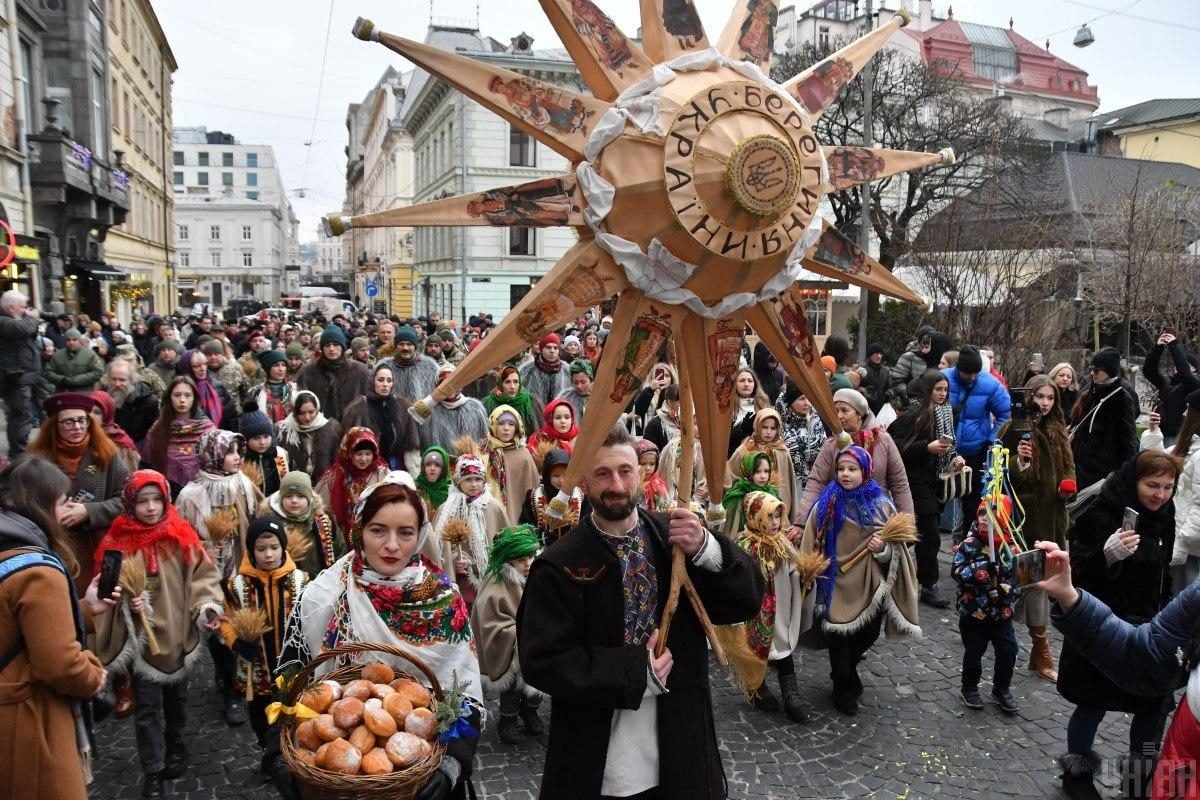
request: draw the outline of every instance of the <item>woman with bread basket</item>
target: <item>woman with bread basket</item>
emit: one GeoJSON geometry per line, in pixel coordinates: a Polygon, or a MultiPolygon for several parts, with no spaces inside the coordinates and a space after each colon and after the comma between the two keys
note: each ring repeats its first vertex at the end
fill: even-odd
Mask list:
{"type": "Polygon", "coordinates": [[[284,727],[268,735],[268,765],[272,781],[285,798],[373,798],[435,800],[464,797],[477,743],[483,696],[468,611],[453,579],[420,552],[429,533],[424,506],[409,474],[396,470],[366,489],[356,503],[350,537],[352,550],[319,575],[305,589],[289,620],[278,682],[287,687],[279,705],[268,711],[283,715],[284,727]],[[416,665],[419,682],[395,675],[396,670],[412,670],[416,665]]]}

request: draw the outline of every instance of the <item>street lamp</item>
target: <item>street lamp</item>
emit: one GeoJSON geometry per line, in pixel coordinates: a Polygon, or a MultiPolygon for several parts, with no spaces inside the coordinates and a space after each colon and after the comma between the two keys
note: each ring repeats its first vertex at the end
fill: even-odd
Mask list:
{"type": "Polygon", "coordinates": [[[1077,48],[1084,48],[1090,45],[1095,41],[1094,36],[1086,23],[1081,25],[1075,35],[1073,43],[1077,48]]]}

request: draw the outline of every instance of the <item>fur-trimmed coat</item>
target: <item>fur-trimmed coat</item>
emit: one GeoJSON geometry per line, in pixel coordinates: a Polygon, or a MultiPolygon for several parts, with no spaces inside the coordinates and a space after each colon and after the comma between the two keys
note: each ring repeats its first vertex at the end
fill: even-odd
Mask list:
{"type": "Polygon", "coordinates": [[[418,430],[421,452],[431,446],[438,445],[444,446],[462,436],[467,436],[476,441],[483,439],[487,435],[488,427],[487,415],[482,402],[473,398],[464,397],[462,404],[455,408],[449,408],[443,403],[434,404],[431,417],[418,430]]]}
{"type": "Polygon", "coordinates": [[[340,423],[334,419],[329,419],[325,425],[315,432],[300,435],[300,441],[296,446],[290,446],[278,439],[280,445],[286,450],[291,469],[305,472],[316,481],[326,472],[333,463],[341,441],[343,429],[340,423]]]}
{"type": "Polygon", "coordinates": [[[354,399],[365,395],[371,391],[371,373],[365,364],[347,358],[341,366],[332,374],[325,370],[323,358],[310,362],[301,368],[296,381],[297,389],[312,391],[318,398],[322,412],[330,419],[341,420],[344,411],[354,399]]]}
{"type": "Polygon", "coordinates": [[[422,354],[417,357],[414,363],[406,365],[396,361],[394,357],[382,359],[379,363],[386,363],[391,366],[394,378],[393,391],[394,396],[408,398],[412,401],[422,400],[431,394],[437,382],[438,365],[433,359],[422,354]]]}
{"type": "Polygon", "coordinates": [[[521,672],[519,659],[517,655],[517,627],[516,618],[526,579],[507,563],[497,578],[487,580],[477,598],[471,612],[471,624],[479,659],[481,677],[485,698],[496,699],[503,693],[514,690],[531,697],[542,695],[526,683],[521,672]]]}
{"type": "Polygon", "coordinates": [[[559,361],[559,371],[551,373],[540,369],[536,362],[532,360],[518,368],[522,386],[544,406],[549,404],[565,391],[571,389],[570,364],[564,360],[559,361]]]}

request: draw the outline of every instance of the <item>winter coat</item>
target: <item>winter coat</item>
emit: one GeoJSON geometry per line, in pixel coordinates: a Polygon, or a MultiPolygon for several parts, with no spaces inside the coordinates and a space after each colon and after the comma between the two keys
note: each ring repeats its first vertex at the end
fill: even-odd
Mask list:
{"type": "MultiPolygon", "coordinates": [[[[914,513],[913,499],[902,457],[894,441],[886,431],[878,430],[878,439],[871,450],[872,462],[872,477],[890,496],[900,512],[914,513]]],[[[839,449],[835,437],[830,437],[825,442],[812,467],[802,500],[789,513],[793,524],[802,525],[807,518],[814,503],[827,484],[835,479],[836,457],[839,449]]]]}
{"type": "MultiPolygon", "coordinates": [[[[1132,623],[1139,624],[1150,620],[1164,607],[1172,595],[1168,567],[1174,542],[1175,520],[1174,500],[1153,512],[1143,508],[1137,497],[1134,461],[1130,460],[1106,480],[1099,494],[1071,528],[1069,538],[1072,576],[1076,586],[1091,593],[1108,605],[1117,616],[1132,623]],[[1121,527],[1126,506],[1139,512],[1136,531],[1140,536],[1139,546],[1134,554],[1109,566],[1104,553],[1105,541],[1121,527]]],[[[1063,697],[1077,705],[1133,713],[1158,711],[1163,705],[1163,697],[1150,698],[1133,694],[1109,680],[1068,641],[1063,646],[1059,668],[1058,690],[1063,697]]]]}
{"type": "Polygon", "coordinates": [[[97,567],[93,561],[96,546],[123,507],[122,492],[126,480],[130,473],[127,462],[115,455],[104,468],[95,462],[95,453],[89,449],[84,452],[67,496],[75,497],[82,491],[92,495],[93,499],[84,503],[87,514],[87,521],[67,531],[67,538],[80,567],[79,573],[75,579],[76,588],[82,597],[97,567]]]}
{"type": "Polygon", "coordinates": [[[95,390],[104,370],[104,361],[90,347],[82,347],[74,353],[68,349],[57,350],[51,357],[44,369],[46,377],[55,387],[57,391],[75,391],[87,393],[95,390]]]}
{"type": "Polygon", "coordinates": [[[1008,473],[1019,502],[1024,510],[1026,539],[1030,545],[1037,541],[1053,541],[1065,550],[1070,522],[1065,500],[1059,498],[1059,485],[1062,480],[1075,477],[1073,468],[1060,474],[1056,471],[1050,441],[1041,425],[1035,425],[1031,432],[1036,468],[1021,469],[1016,459],[1016,451],[1024,432],[1016,428],[1010,420],[1001,431],[1000,438],[1013,456],[1008,473]]]}
{"type": "MultiPolygon", "coordinates": [[[[9,653],[20,637],[25,643],[0,675],[0,748],[5,766],[0,772],[0,797],[36,800],[87,800],[82,764],[78,750],[72,701],[90,699],[101,685],[103,668],[93,652],[83,649],[71,621],[77,616],[67,574],[53,565],[27,567],[0,581],[0,653],[9,653]]],[[[0,513],[0,563],[24,553],[48,552],[45,536],[29,521],[8,512],[0,513]]]]}
{"type": "MultiPolygon", "coordinates": [[[[399,469],[409,470],[415,457],[418,466],[420,453],[417,425],[407,411],[412,402],[406,398],[395,398],[396,415],[391,422],[393,442],[392,451],[380,454],[390,462],[393,458],[399,469]]],[[[346,405],[341,419],[344,430],[354,427],[365,427],[371,430],[382,443],[383,439],[377,419],[368,405],[368,398],[364,396],[356,399],[346,405]]]]}
{"type": "Polygon", "coordinates": [[[1164,349],[1162,345],[1156,343],[1147,356],[1143,370],[1144,377],[1158,390],[1161,407],[1160,413],[1162,430],[1165,436],[1172,437],[1177,435],[1181,427],[1183,414],[1187,407],[1186,398],[1188,394],[1200,389],[1200,376],[1193,372],[1187,358],[1183,347],[1177,339],[1168,346],[1172,362],[1175,367],[1175,374],[1168,378],[1161,373],[1160,364],[1164,349]]]}
{"type": "Polygon", "coordinates": [[[160,415],[160,400],[147,383],[141,380],[137,380],[132,383],[132,389],[124,404],[117,408],[114,418],[115,423],[124,430],[135,443],[141,442],[160,415]]]}
{"type": "Polygon", "coordinates": [[[343,429],[338,420],[330,419],[322,428],[310,433],[301,433],[299,443],[292,447],[280,441],[286,452],[291,469],[305,472],[315,479],[319,479],[333,463],[341,441],[343,429]]]}
{"type": "Polygon", "coordinates": [[[900,416],[887,430],[900,452],[911,493],[914,512],[917,516],[939,515],[941,481],[938,471],[938,457],[929,451],[928,446],[933,439],[918,437],[911,442],[907,442],[917,421],[917,409],[900,416]]]}
{"type": "Polygon", "coordinates": [[[471,628],[474,634],[479,659],[482,687],[487,698],[496,699],[503,693],[514,690],[529,696],[540,697],[540,693],[525,682],[517,655],[517,613],[526,579],[506,563],[499,575],[486,581],[471,610],[471,628]]]}
{"type": "MultiPolygon", "coordinates": [[[[648,683],[648,649],[641,644],[624,644],[625,603],[619,559],[589,522],[583,522],[541,553],[532,567],[517,616],[519,660],[527,683],[551,696],[550,735],[539,797],[556,800],[590,800],[600,794],[615,710],[640,708],[648,683]]],[[[728,795],[714,729],[707,640],[689,602],[680,600],[667,643],[675,661],[664,692],[652,700],[657,703],[660,768],[659,796],[664,800],[715,800],[728,795]]],[[[687,570],[714,625],[744,623],[760,610],[765,586],[762,573],[750,556],[725,537],[717,536],[723,567],[715,573],[687,562],[687,570]]],[[[664,608],[670,586],[671,554],[666,542],[667,517],[639,511],[639,519],[650,539],[657,577],[657,612],[664,608]]]]}
{"type": "Polygon", "coordinates": [[[1072,446],[1079,488],[1083,489],[1104,478],[1134,456],[1137,451],[1136,427],[1137,407],[1118,378],[1105,386],[1093,384],[1082,407],[1073,420],[1072,446]]]}
{"type": "Polygon", "coordinates": [[[1171,565],[1183,565],[1188,557],[1200,558],[1200,437],[1194,437],[1182,472],[1179,477],[1174,501],[1176,518],[1175,537],[1172,552],[1171,565]]]}
{"type": "MultiPolygon", "coordinates": [[[[234,683],[239,696],[244,696],[248,679],[255,697],[273,696],[276,690],[272,680],[283,645],[285,630],[292,611],[292,607],[307,581],[305,572],[297,568],[290,555],[285,553],[282,565],[277,569],[269,571],[259,569],[252,564],[248,555],[244,556],[237,574],[225,582],[223,588],[227,615],[238,609],[258,608],[266,612],[269,628],[255,644],[259,647],[258,658],[252,662],[239,657],[236,661],[234,683]]],[[[232,650],[238,636],[229,622],[223,622],[219,632],[220,640],[232,650]]]]}
{"type": "Polygon", "coordinates": [[[298,390],[310,390],[317,396],[322,411],[328,419],[340,421],[345,408],[355,399],[367,395],[371,390],[372,379],[370,371],[365,365],[348,358],[332,375],[324,369],[324,358],[303,365],[298,375],[296,382],[298,390]]]}
{"type": "Polygon", "coordinates": [[[872,414],[878,414],[891,395],[891,375],[890,368],[882,362],[877,366],[868,359],[865,365],[865,376],[860,387],[868,402],[872,414]]]}
{"type": "Polygon", "coordinates": [[[961,617],[980,622],[1008,621],[1012,619],[1014,605],[1020,590],[1014,587],[1014,562],[1000,559],[992,560],[988,547],[981,542],[973,525],[972,531],[954,550],[951,573],[958,591],[956,609],[961,617]]]}
{"type": "MultiPolygon", "coordinates": [[[[245,371],[240,363],[232,360],[226,360],[225,364],[216,372],[216,376],[224,385],[237,408],[241,409],[245,401],[250,398],[249,387],[261,384],[250,384],[245,371]]],[[[260,406],[260,410],[266,410],[260,406]]]]}
{"type": "MultiPolygon", "coordinates": [[[[14,376],[18,383],[24,385],[32,384],[37,376],[42,370],[42,351],[38,329],[38,318],[30,316],[15,318],[0,310],[0,377],[14,376]]],[[[48,326],[55,327],[52,321],[48,326]]]]}
{"type": "Polygon", "coordinates": [[[980,373],[972,384],[963,384],[956,367],[941,370],[949,382],[949,395],[948,400],[955,412],[955,448],[958,453],[968,459],[979,454],[998,437],[1001,428],[1011,415],[1011,397],[999,380],[989,373],[980,373]]]}

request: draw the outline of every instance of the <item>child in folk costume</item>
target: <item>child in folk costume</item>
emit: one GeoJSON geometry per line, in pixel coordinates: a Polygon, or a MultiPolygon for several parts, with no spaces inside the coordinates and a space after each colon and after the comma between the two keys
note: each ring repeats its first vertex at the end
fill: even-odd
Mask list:
{"type": "Polygon", "coordinates": [[[528,573],[534,557],[540,548],[537,531],[532,525],[525,524],[503,529],[492,542],[485,581],[471,613],[471,627],[475,634],[484,694],[489,699],[500,699],[499,738],[507,745],[521,741],[522,731],[531,736],[540,736],[545,731],[537,712],[543,695],[524,682],[516,652],[516,617],[528,573]]]}
{"type": "Polygon", "coordinates": [[[305,573],[297,567],[287,550],[287,537],[283,525],[273,517],[260,517],[252,523],[246,536],[244,557],[237,574],[224,583],[227,615],[234,620],[221,623],[220,638],[236,657],[235,688],[245,696],[254,698],[248,702],[250,722],[261,747],[269,724],[264,711],[276,692],[273,678],[282,646],[286,622],[307,581],[305,573]],[[239,625],[238,612],[261,612],[265,630],[248,631],[239,625]]]}
{"type": "Polygon", "coordinates": [[[382,457],[377,439],[370,429],[363,427],[352,427],[345,432],[333,464],[320,478],[315,490],[336,523],[344,544],[348,544],[348,537],[353,517],[353,507],[364,490],[389,472],[382,457]]]}
{"type": "Polygon", "coordinates": [[[415,484],[426,506],[427,519],[435,519],[440,508],[446,501],[451,485],[451,459],[447,450],[439,445],[435,445],[426,449],[422,455],[421,468],[415,479],[415,484]]]}
{"type": "Polygon", "coordinates": [[[773,408],[763,408],[754,415],[753,432],[735,450],[727,462],[726,479],[726,488],[730,487],[741,471],[742,462],[746,455],[753,452],[762,452],[771,455],[775,462],[772,480],[783,503],[790,509],[802,496],[803,488],[797,484],[792,462],[792,456],[783,437],[783,425],[781,415],[773,408]]]}
{"type": "Polygon", "coordinates": [[[541,402],[535,402],[527,389],[522,386],[519,370],[513,366],[505,366],[500,370],[495,388],[481,399],[489,416],[498,406],[506,405],[516,410],[521,420],[524,431],[532,432],[541,421],[542,411],[541,402]]]}
{"type": "Polygon", "coordinates": [[[736,536],[745,526],[743,499],[755,491],[766,492],[778,498],[778,490],[773,480],[775,461],[770,454],[758,451],[745,454],[737,471],[737,478],[724,494],[722,501],[726,516],[722,531],[725,535],[736,536]]]}
{"type": "Polygon", "coordinates": [[[520,523],[533,525],[536,529],[543,546],[548,546],[562,537],[578,523],[584,510],[585,500],[581,489],[577,487],[572,490],[567,511],[560,519],[549,515],[549,504],[559,493],[571,456],[566,450],[552,449],[544,454],[541,467],[542,480],[530,494],[521,512],[520,523]]]}
{"type": "Polygon", "coordinates": [[[658,472],[659,460],[659,449],[653,442],[641,438],[634,447],[638,457],[641,490],[640,506],[651,512],[667,512],[671,507],[668,497],[668,491],[666,483],[658,472]]]}
{"type": "Polygon", "coordinates": [[[321,499],[314,491],[309,476],[301,471],[292,471],[283,476],[278,490],[267,498],[258,509],[259,516],[273,516],[283,524],[288,552],[297,565],[310,579],[322,570],[332,565],[345,552],[344,541],[338,532],[321,499]]]}
{"type": "Polygon", "coordinates": [[[750,491],[742,499],[744,526],[738,535],[738,545],[753,557],[766,578],[766,589],[760,611],[744,625],[719,627],[718,631],[729,655],[731,672],[751,703],[758,709],[770,712],[778,709],[778,702],[768,689],[766,678],[769,665],[776,670],[785,712],[794,722],[805,722],[809,716],[802,702],[792,656],[800,636],[812,626],[812,604],[805,601],[811,587],[805,586],[798,570],[799,555],[785,536],[786,508],[774,494],[764,491],[750,491]]]}
{"type": "MultiPolygon", "coordinates": [[[[682,436],[676,432],[662,449],[660,453],[658,472],[666,486],[668,503],[672,508],[676,505],[678,498],[678,481],[682,458],[682,436]]],[[[704,470],[704,462],[698,431],[693,444],[693,505],[695,510],[703,510],[700,504],[708,500],[709,492],[704,470]]],[[[697,421],[693,417],[693,427],[698,426],[697,421]]]]}
{"type": "Polygon", "coordinates": [[[288,474],[289,468],[287,452],[275,443],[274,429],[270,420],[254,401],[250,401],[245,404],[239,421],[240,431],[246,442],[246,451],[243,458],[241,469],[247,476],[263,496],[269,496],[278,490],[282,476],[288,474]]]}
{"type": "Polygon", "coordinates": [[[1012,503],[1009,497],[1000,494],[1001,501],[994,512],[994,519],[989,519],[987,500],[981,504],[977,518],[966,538],[957,546],[953,557],[952,574],[959,591],[957,602],[960,634],[964,645],[961,698],[966,707],[976,710],[984,708],[978,687],[982,672],[982,657],[990,642],[995,656],[991,697],[1006,714],[1017,714],[1018,706],[1010,691],[1018,650],[1013,623],[1014,604],[1021,590],[1015,588],[1015,549],[1009,524],[1012,518],[1012,503]]]}
{"type": "Polygon", "coordinates": [[[177,778],[186,771],[188,758],[184,730],[186,722],[188,672],[202,653],[199,646],[204,629],[217,630],[223,609],[219,572],[193,527],[186,522],[171,503],[167,478],[154,470],[140,470],[128,477],[122,495],[124,507],[98,545],[96,564],[102,564],[105,550],[119,550],[136,571],[145,575],[145,590],[118,611],[95,618],[95,650],[102,663],[113,675],[131,676],[135,698],[136,742],[145,779],[144,796],[161,797],[163,780],[177,778]],[[152,631],[156,652],[151,649],[149,635],[152,631]]]}
{"type": "Polygon", "coordinates": [[[574,407],[567,400],[555,399],[547,404],[543,413],[544,424],[542,428],[530,436],[527,445],[530,452],[536,450],[542,441],[553,441],[555,447],[571,452],[579,431],[574,407]]]}
{"type": "MultiPolygon", "coordinates": [[[[180,516],[195,528],[218,569],[222,580],[233,577],[242,560],[244,537],[262,499],[261,495],[240,469],[246,441],[240,434],[222,430],[212,430],[202,436],[197,448],[199,469],[195,478],[182,489],[176,502],[180,516]]],[[[213,658],[217,688],[225,698],[225,714],[227,723],[234,726],[246,723],[246,712],[244,703],[233,687],[234,663],[229,651],[213,638],[206,641],[213,658]]]]}
{"type": "MultiPolygon", "coordinates": [[[[824,575],[818,578],[815,614],[827,636],[835,707],[847,714],[855,714],[863,690],[856,666],[877,639],[886,617],[888,635],[922,635],[918,624],[916,567],[905,544],[886,542],[877,528],[883,520],[896,514],[895,506],[871,475],[872,461],[866,450],[853,445],[837,454],[835,477],[822,492],[809,515],[802,539],[801,552],[819,552],[831,561],[824,575]]],[[[910,536],[915,540],[915,527],[910,536]]]]}
{"type": "Polygon", "coordinates": [[[487,492],[483,465],[480,459],[471,455],[463,455],[458,458],[454,472],[454,487],[439,512],[434,528],[435,536],[444,542],[451,542],[455,558],[455,570],[461,592],[468,603],[473,603],[478,590],[482,584],[488,561],[489,548],[496,535],[510,523],[503,505],[487,492]],[[467,530],[465,541],[454,544],[454,536],[447,537],[447,529],[453,521],[456,526],[465,523],[467,530]]]}
{"type": "Polygon", "coordinates": [[[499,405],[489,415],[489,433],[479,444],[479,455],[483,461],[488,491],[503,504],[510,520],[519,518],[525,499],[539,482],[539,476],[532,454],[523,446],[524,430],[519,413],[509,405],[499,405]]]}
{"type": "Polygon", "coordinates": [[[278,442],[287,451],[292,469],[303,471],[318,480],[332,464],[342,437],[342,426],[338,420],[328,418],[321,412],[319,400],[313,392],[305,390],[295,392],[291,413],[276,426],[278,442]]]}

